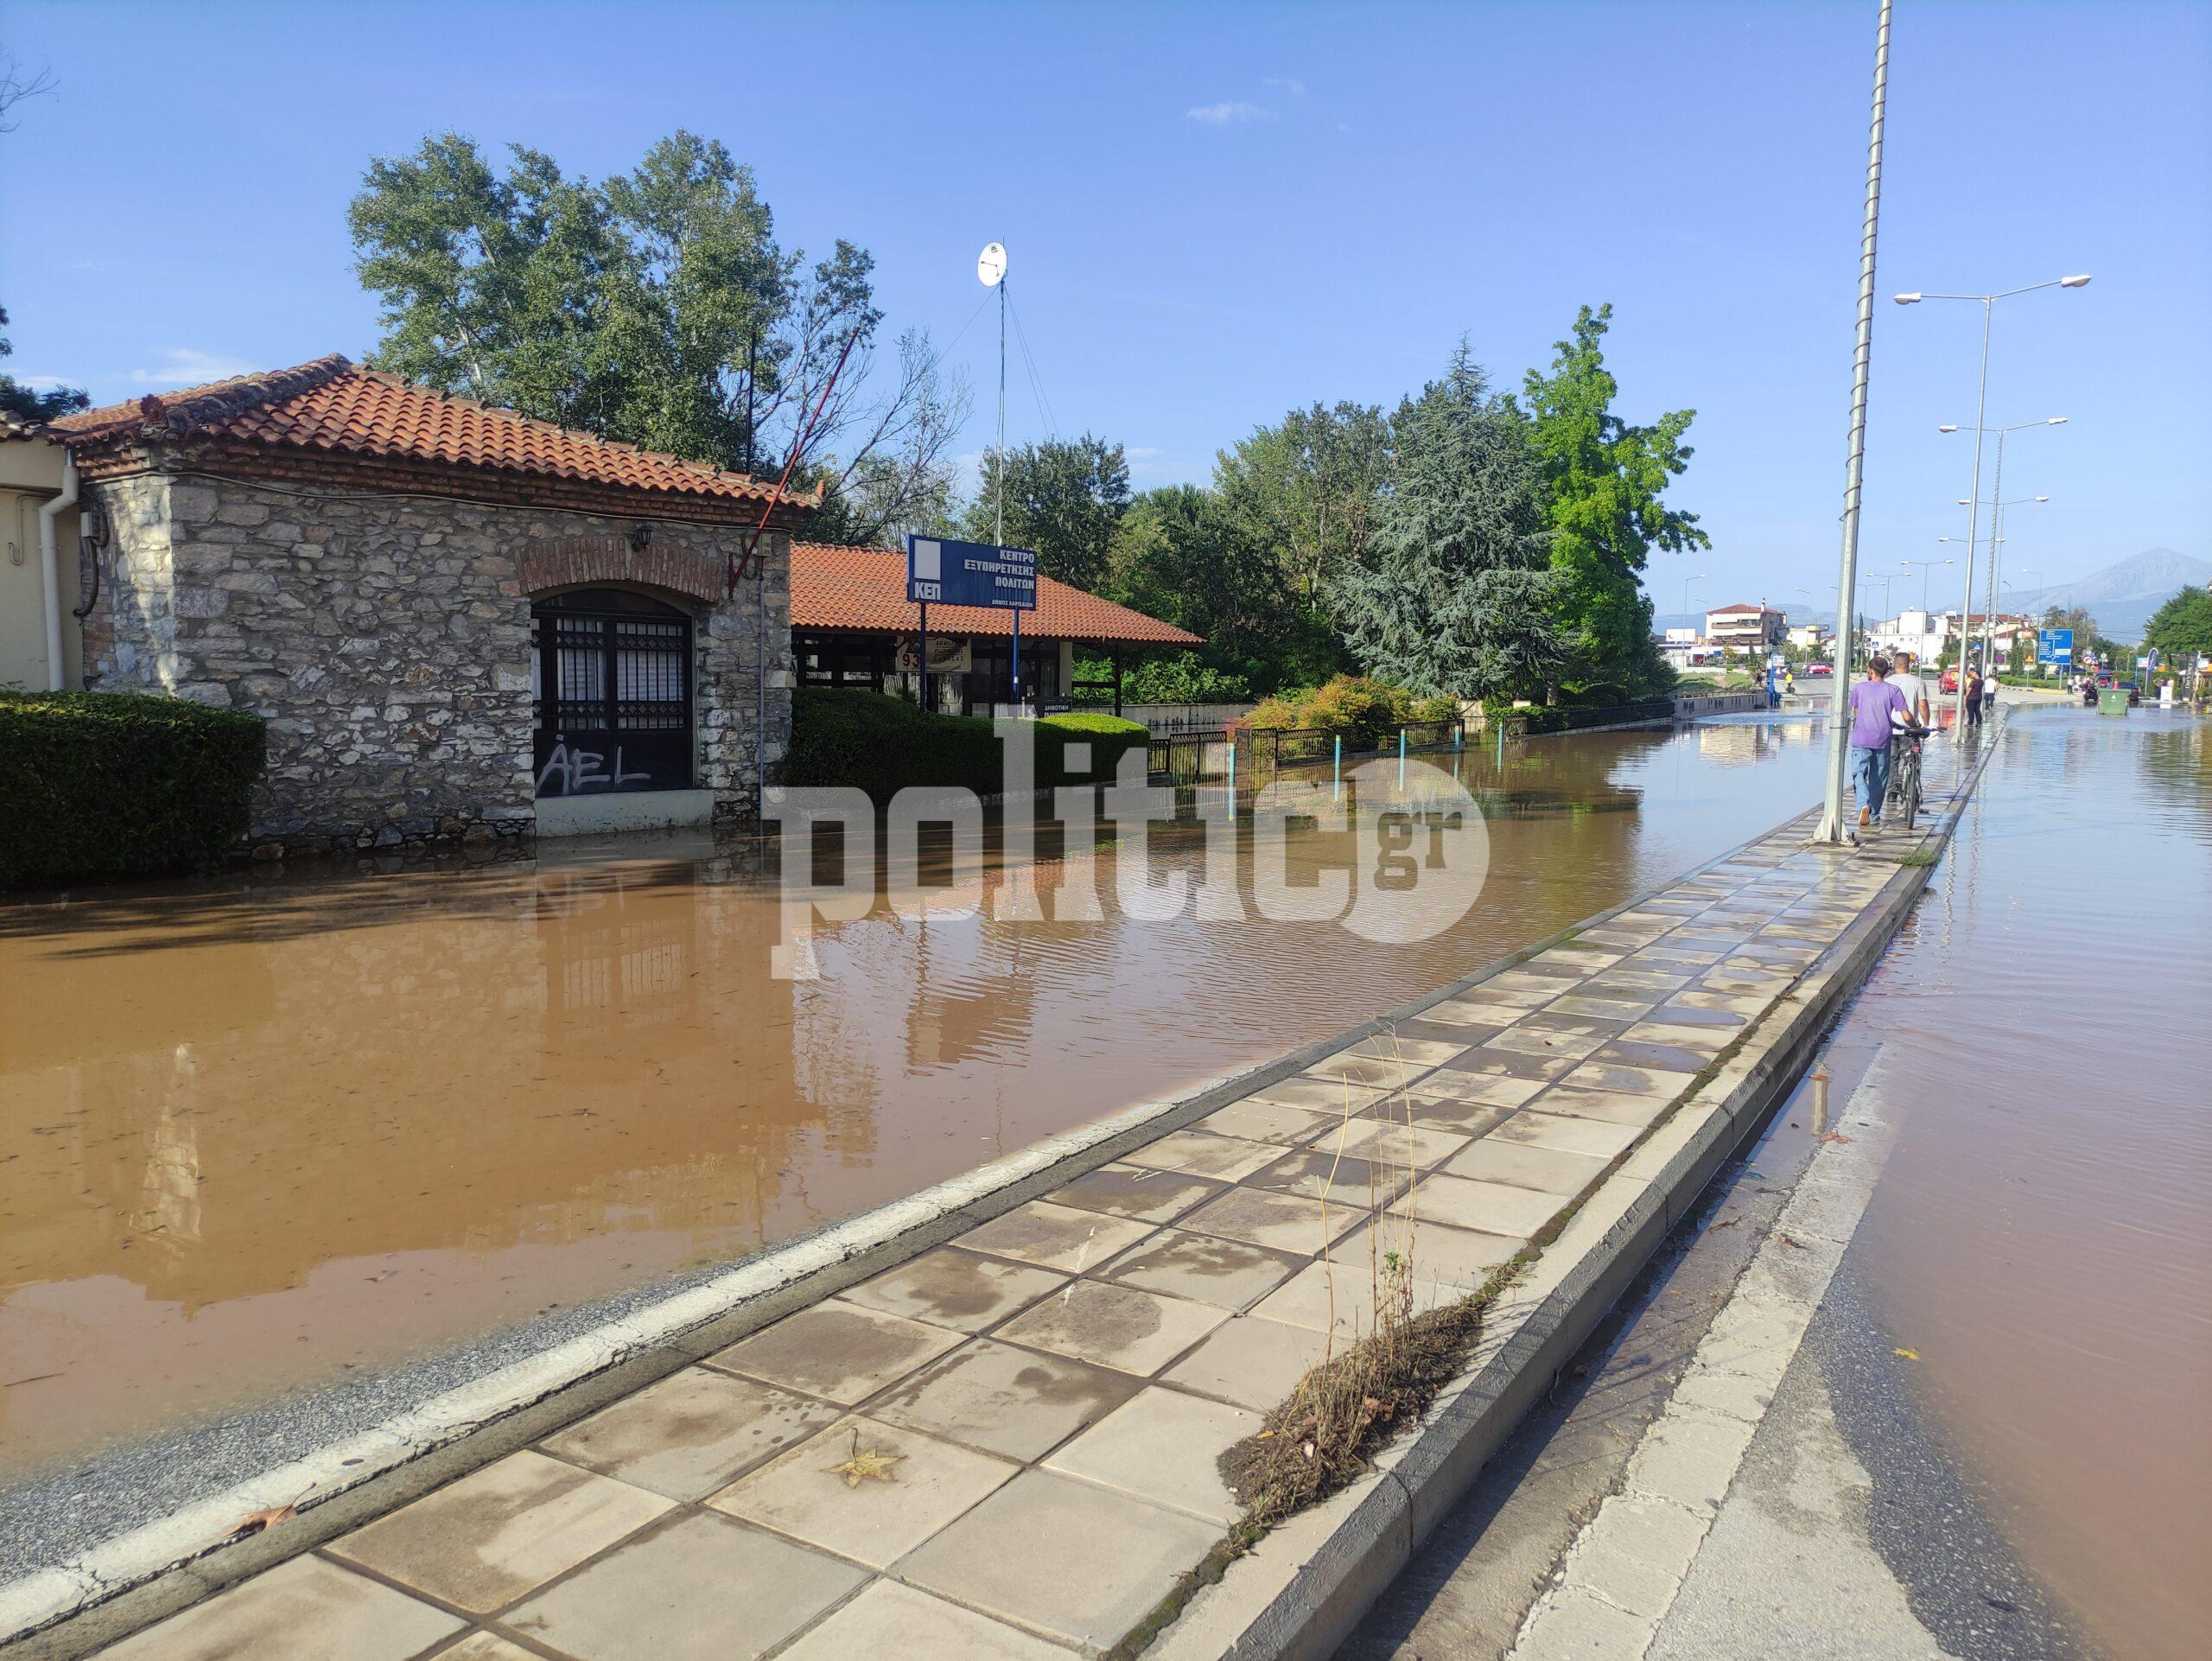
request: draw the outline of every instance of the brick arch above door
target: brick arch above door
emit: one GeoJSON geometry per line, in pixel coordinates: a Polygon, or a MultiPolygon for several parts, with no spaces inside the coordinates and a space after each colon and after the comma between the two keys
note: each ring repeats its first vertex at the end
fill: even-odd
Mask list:
{"type": "Polygon", "coordinates": [[[717,550],[691,547],[665,535],[652,535],[643,548],[634,548],[629,532],[543,539],[526,544],[517,557],[518,578],[525,592],[533,595],[588,584],[625,584],[659,589],[713,605],[723,599],[727,578],[723,555],[717,550]]]}

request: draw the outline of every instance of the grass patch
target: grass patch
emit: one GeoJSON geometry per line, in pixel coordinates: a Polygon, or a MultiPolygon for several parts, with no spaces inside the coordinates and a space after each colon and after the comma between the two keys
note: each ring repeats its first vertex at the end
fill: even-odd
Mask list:
{"type": "Polygon", "coordinates": [[[1915,868],[1932,867],[1937,863],[1941,856],[1939,850],[1932,848],[1921,848],[1910,850],[1897,856],[1896,863],[1901,866],[1915,868]]]}

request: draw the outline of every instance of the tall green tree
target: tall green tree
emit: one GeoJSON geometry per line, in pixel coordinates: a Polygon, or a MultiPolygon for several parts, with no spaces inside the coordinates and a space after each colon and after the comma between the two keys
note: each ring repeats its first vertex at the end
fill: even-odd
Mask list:
{"type": "Polygon", "coordinates": [[[1605,365],[1602,344],[1613,315],[1609,305],[1580,308],[1570,339],[1558,341],[1549,372],[1528,371],[1521,397],[1544,475],[1559,621],[1568,637],[1573,678],[1617,684],[1634,692],[1665,687],[1673,678],[1654,646],[1652,608],[1639,583],[1653,548],[1675,552],[1711,546],[1694,514],[1670,507],[1660,499],[1672,480],[1683,474],[1694,451],[1681,441],[1695,414],[1690,409],[1669,412],[1650,426],[1630,425],[1613,412],[1618,382],[1605,365]]]}
{"type": "Polygon", "coordinates": [[[2099,627],[2092,614],[2085,608],[2079,606],[2063,608],[2054,604],[2046,608],[2040,627],[2045,628],[2073,631],[2077,659],[2099,634],[2099,627]]]}
{"type": "Polygon", "coordinates": [[[899,340],[894,385],[880,389],[874,371],[881,315],[873,302],[871,256],[842,239],[817,262],[780,245],[753,176],[721,144],[681,130],[654,144],[634,170],[600,183],[567,176],[547,154],[517,145],[503,174],[467,137],[450,132],[429,137],[413,155],[374,160],[348,213],[360,280],[382,300],[383,335],[373,360],[405,377],[608,437],[750,473],[776,474],[795,454],[798,481],[826,485],[840,532],[872,538],[941,506],[951,482],[950,448],[969,409],[965,387],[942,372],[923,334],[899,340]],[[848,339],[853,355],[833,389],[830,379],[848,339]]]}
{"type": "Polygon", "coordinates": [[[1037,551],[1042,573],[1088,592],[1100,592],[1110,574],[1115,536],[1133,498],[1123,446],[1087,433],[1072,441],[1048,440],[984,455],[980,492],[966,515],[969,538],[988,542],[997,538],[1000,501],[1004,499],[1004,544],[1037,551]]]}
{"type": "Polygon", "coordinates": [[[1317,402],[1308,409],[1291,410],[1279,424],[1261,427],[1217,457],[1214,485],[1249,538],[1270,553],[1286,596],[1315,611],[1337,570],[1363,557],[1371,535],[1376,502],[1389,474],[1390,425],[1381,407],[1340,402],[1331,408],[1317,402]]]}
{"type": "Polygon", "coordinates": [[[2143,644],[2158,650],[2164,664],[2183,665],[2192,664],[2198,653],[2212,653],[2212,585],[2183,588],[2158,608],[2147,621],[2143,644]]]}
{"type": "MultiPolygon", "coordinates": [[[[28,421],[41,422],[89,407],[91,399],[82,389],[67,386],[35,387],[20,382],[12,375],[0,371],[0,412],[28,421]]],[[[12,344],[5,335],[0,335],[0,360],[12,355],[12,344]]],[[[8,313],[0,307],[0,330],[8,327],[8,313]]]]}
{"type": "Polygon", "coordinates": [[[1393,419],[1395,450],[1393,478],[1378,506],[1371,543],[1363,557],[1339,571],[1329,595],[1333,616],[1351,654],[1369,673],[1421,694],[1485,698],[1534,696],[1557,675],[1567,646],[1554,617],[1556,581],[1550,569],[1541,463],[1530,442],[1529,425],[1508,402],[1495,396],[1463,340],[1441,379],[1402,405],[1393,419]]]}

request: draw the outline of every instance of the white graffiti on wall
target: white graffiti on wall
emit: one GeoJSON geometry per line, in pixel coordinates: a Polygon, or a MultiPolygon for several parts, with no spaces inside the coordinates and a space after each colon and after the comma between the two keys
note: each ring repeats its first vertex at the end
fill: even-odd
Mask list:
{"type": "Polygon", "coordinates": [[[648,770],[625,771],[621,747],[615,747],[612,769],[607,769],[605,753],[556,741],[537,777],[537,794],[555,797],[580,793],[594,788],[614,790],[650,779],[648,770]]]}

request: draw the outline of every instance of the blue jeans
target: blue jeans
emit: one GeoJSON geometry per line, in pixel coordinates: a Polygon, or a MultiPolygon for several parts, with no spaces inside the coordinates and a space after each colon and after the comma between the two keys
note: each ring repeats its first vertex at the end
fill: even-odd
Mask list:
{"type": "Polygon", "coordinates": [[[1886,795],[1891,770],[1891,749],[1885,746],[1870,749],[1853,747],[1851,773],[1857,790],[1859,806],[1872,809],[1872,817],[1878,822],[1886,795]]]}

